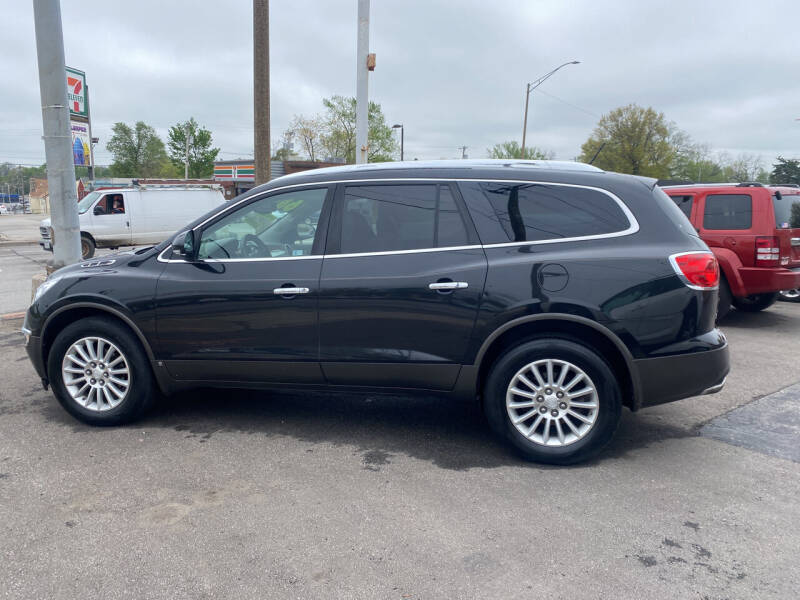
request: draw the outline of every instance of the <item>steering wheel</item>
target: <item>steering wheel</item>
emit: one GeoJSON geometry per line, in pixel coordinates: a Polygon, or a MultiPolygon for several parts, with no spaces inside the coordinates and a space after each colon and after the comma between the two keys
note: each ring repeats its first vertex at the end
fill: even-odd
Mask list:
{"type": "Polygon", "coordinates": [[[254,234],[247,234],[244,238],[241,244],[240,250],[243,256],[247,258],[253,258],[269,256],[270,252],[269,247],[254,234]]]}

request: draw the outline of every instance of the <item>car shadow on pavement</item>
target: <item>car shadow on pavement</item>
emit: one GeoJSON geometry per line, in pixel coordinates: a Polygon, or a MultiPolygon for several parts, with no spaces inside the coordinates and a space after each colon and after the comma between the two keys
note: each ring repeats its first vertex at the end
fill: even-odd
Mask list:
{"type": "Polygon", "coordinates": [[[747,312],[734,309],[724,318],[719,322],[719,326],[724,332],[726,328],[753,329],[766,329],[772,327],[800,327],[800,307],[789,303],[780,303],[795,307],[799,310],[788,312],[768,309],[758,312],[747,312]]]}
{"type": "MultiPolygon", "coordinates": [[[[441,468],[455,470],[511,466],[538,469],[564,468],[535,464],[524,461],[506,444],[492,434],[477,403],[466,403],[433,396],[355,394],[323,392],[304,393],[227,390],[197,390],[162,399],[144,419],[136,424],[135,428],[168,428],[204,443],[218,433],[243,433],[251,435],[286,436],[311,444],[331,444],[335,446],[353,446],[362,456],[364,468],[373,470],[374,464],[385,464],[394,455],[403,455],[430,462],[441,468]]],[[[596,459],[570,468],[581,468],[610,460],[627,458],[630,452],[669,438],[695,436],[695,432],[652,421],[624,409],[618,431],[611,443],[596,459]]],[[[53,401],[52,410],[60,412],[57,416],[46,410],[52,418],[66,422],[72,421],[53,401]]],[[[75,429],[84,432],[93,428],[72,422],[75,429]]]]}

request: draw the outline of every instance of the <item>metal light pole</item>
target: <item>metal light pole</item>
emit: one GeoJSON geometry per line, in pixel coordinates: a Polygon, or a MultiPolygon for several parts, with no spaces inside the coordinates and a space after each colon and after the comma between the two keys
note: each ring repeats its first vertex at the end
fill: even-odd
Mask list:
{"type": "Polygon", "coordinates": [[[404,129],[403,124],[395,124],[391,127],[394,129],[399,128],[401,133],[401,149],[400,147],[401,153],[400,160],[403,161],[404,159],[404,129]]]}
{"type": "Polygon", "coordinates": [[[77,262],[81,259],[80,232],[77,204],[76,181],[73,161],[66,79],[62,24],[59,0],[33,0],[40,91],[48,182],[54,237],[54,256],[52,262],[53,267],[58,268],[77,262]]]}
{"type": "Polygon", "coordinates": [[[579,64],[581,61],[570,61],[561,65],[534,81],[527,84],[526,87],[526,94],[524,118],[521,152],[523,159],[525,156],[526,138],[528,114],[529,98],[532,91],[563,67],[573,64],[579,64]]]}
{"type": "Polygon", "coordinates": [[[189,167],[189,149],[192,139],[190,127],[190,123],[187,123],[186,127],[185,136],[185,174],[184,179],[188,181],[189,167]]]}
{"type": "Polygon", "coordinates": [[[368,83],[369,25],[370,0],[358,0],[357,67],[356,116],[356,135],[355,162],[359,164],[368,162],[368,83]]]}

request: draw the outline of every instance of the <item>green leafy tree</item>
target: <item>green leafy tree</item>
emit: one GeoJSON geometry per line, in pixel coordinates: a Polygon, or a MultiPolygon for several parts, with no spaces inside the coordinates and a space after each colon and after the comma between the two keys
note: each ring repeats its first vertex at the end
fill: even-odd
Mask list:
{"type": "MultiPolygon", "coordinates": [[[[356,122],[356,99],[351,97],[333,96],[322,101],[326,112],[310,122],[318,121],[321,131],[319,137],[321,147],[328,156],[342,158],[348,163],[354,163],[356,156],[355,126],[356,122]]],[[[387,124],[380,105],[374,102],[369,102],[368,111],[368,162],[392,161],[398,152],[398,145],[391,127],[387,124]]]]}
{"type": "Polygon", "coordinates": [[[169,172],[169,163],[163,143],[153,128],[141,121],[137,121],[133,128],[122,122],[115,123],[112,129],[112,136],[106,146],[114,158],[110,168],[113,177],[157,177],[169,172]]]}
{"type": "Polygon", "coordinates": [[[495,145],[487,150],[489,158],[498,159],[515,159],[538,160],[552,160],[555,156],[552,151],[547,151],[534,147],[526,147],[523,155],[520,144],[515,141],[506,141],[495,145]]]}
{"type": "Polygon", "coordinates": [[[175,168],[183,175],[186,155],[186,144],[187,134],[189,135],[188,156],[188,174],[190,178],[198,179],[212,176],[214,164],[220,149],[212,147],[212,133],[198,124],[192,116],[188,121],[176,124],[169,129],[167,144],[170,161],[175,168]]]}
{"type": "Polygon", "coordinates": [[[582,146],[582,153],[579,160],[589,163],[594,158],[593,164],[606,170],[662,178],[670,177],[672,165],[677,153],[677,148],[674,140],[675,130],[674,125],[666,120],[665,116],[651,108],[644,108],[634,104],[630,104],[613,110],[601,118],[589,139],[582,146]]]}
{"type": "Polygon", "coordinates": [[[773,169],[769,176],[769,182],[774,184],[783,183],[789,183],[800,184],[800,159],[787,159],[778,155],[777,162],[773,164],[773,169]]]}

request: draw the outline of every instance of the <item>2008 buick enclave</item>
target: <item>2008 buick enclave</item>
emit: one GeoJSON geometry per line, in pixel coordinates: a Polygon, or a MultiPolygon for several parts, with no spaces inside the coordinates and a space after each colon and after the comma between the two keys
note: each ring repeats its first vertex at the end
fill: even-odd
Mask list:
{"type": "Polygon", "coordinates": [[[714,324],[719,276],[716,260],[674,203],[649,179],[606,173],[588,165],[541,161],[445,161],[365,165],[310,171],[274,180],[208,213],[159,246],[103,257],[59,270],[40,288],[25,320],[28,353],[40,377],[68,412],[89,424],[118,424],[136,418],[157,394],[198,386],[376,390],[428,390],[454,397],[480,399],[491,426],[529,460],[570,464],[597,453],[614,434],[623,405],[633,409],[720,390],[729,368],[727,343],[714,324]]]}

